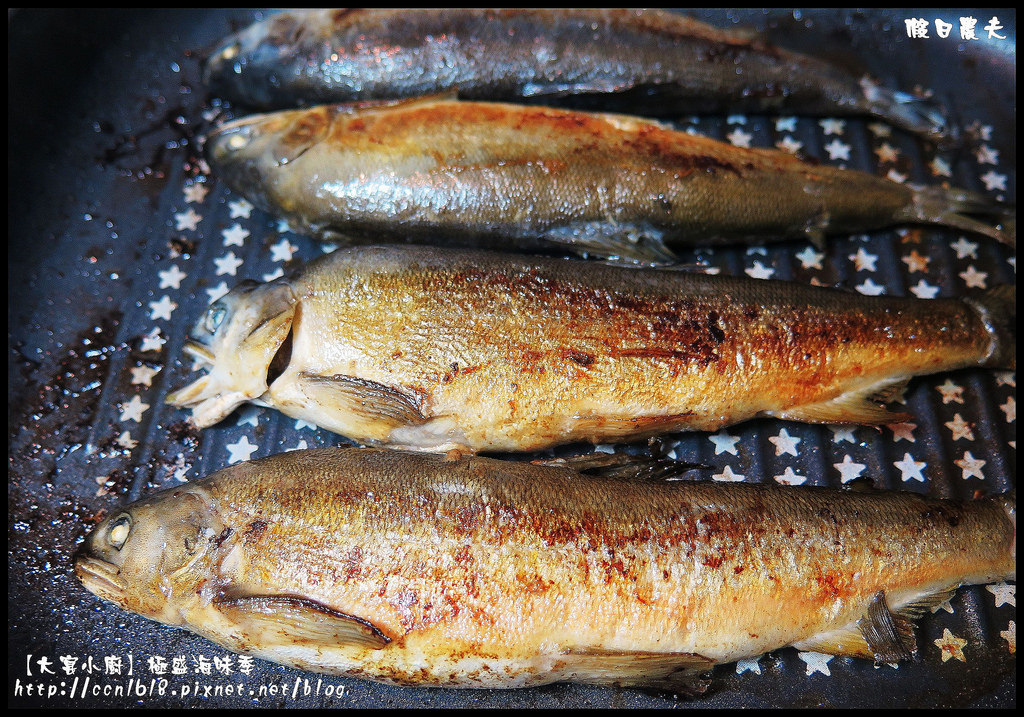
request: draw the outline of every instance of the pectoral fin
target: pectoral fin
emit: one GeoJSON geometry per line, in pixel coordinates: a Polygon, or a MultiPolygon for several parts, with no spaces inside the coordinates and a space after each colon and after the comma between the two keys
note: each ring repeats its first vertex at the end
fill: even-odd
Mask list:
{"type": "Polygon", "coordinates": [[[374,440],[383,440],[397,427],[422,424],[426,419],[421,410],[418,398],[393,387],[372,381],[344,375],[323,376],[302,372],[295,381],[299,389],[311,403],[321,407],[325,414],[343,417],[344,422],[349,428],[346,433],[365,436],[374,440]]]}
{"type": "Polygon", "coordinates": [[[592,684],[642,687],[666,690],[688,696],[697,696],[704,693],[710,684],[709,672],[715,664],[713,660],[694,653],[670,652],[666,653],[586,649],[567,651],[563,654],[567,660],[567,666],[573,673],[570,680],[592,684]]]}
{"type": "Polygon", "coordinates": [[[664,243],[661,232],[651,228],[631,225],[611,224],[607,222],[589,222],[582,224],[551,229],[544,234],[544,239],[561,249],[609,260],[615,263],[638,263],[656,266],[675,264],[679,262],[678,258],[664,243]]]}
{"type": "Polygon", "coordinates": [[[789,408],[782,411],[768,411],[766,415],[787,420],[816,423],[883,425],[903,422],[911,418],[910,414],[890,411],[878,403],[890,400],[900,392],[906,382],[905,378],[886,381],[854,391],[847,392],[833,399],[817,403],[789,408]]]}
{"type": "Polygon", "coordinates": [[[391,641],[381,630],[367,620],[333,610],[315,601],[303,598],[283,596],[249,596],[215,601],[216,608],[245,631],[247,639],[255,643],[285,645],[304,643],[327,646],[347,646],[372,649],[384,648],[391,641]]]}

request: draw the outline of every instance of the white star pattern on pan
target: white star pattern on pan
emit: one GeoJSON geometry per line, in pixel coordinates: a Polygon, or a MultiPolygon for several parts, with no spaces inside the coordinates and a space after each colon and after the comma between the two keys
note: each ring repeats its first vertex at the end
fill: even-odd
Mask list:
{"type": "Polygon", "coordinates": [[[988,462],[986,461],[974,458],[970,451],[966,451],[960,459],[953,462],[962,469],[962,478],[966,480],[972,477],[980,479],[984,479],[984,475],[981,469],[988,462]]]}
{"type": "Polygon", "coordinates": [[[739,437],[730,435],[723,431],[707,437],[708,439],[715,444],[715,456],[725,452],[735,455],[739,455],[736,446],[740,439],[739,437]]]}
{"type": "Polygon", "coordinates": [[[161,336],[161,330],[159,327],[155,327],[151,332],[143,337],[140,346],[140,351],[160,351],[167,340],[167,339],[161,336]]]}
{"type": "Polygon", "coordinates": [[[973,424],[964,420],[959,413],[955,413],[952,421],[943,424],[952,431],[952,441],[964,439],[970,441],[974,441],[974,435],[972,430],[973,424]]]}
{"type": "Polygon", "coordinates": [[[860,293],[867,296],[877,296],[885,293],[885,286],[877,284],[869,277],[863,282],[855,286],[855,289],[860,293]]]}
{"type": "Polygon", "coordinates": [[[833,442],[838,443],[843,441],[847,441],[852,443],[856,443],[854,432],[857,426],[849,425],[837,424],[839,425],[829,425],[828,428],[833,432],[833,442]]]}
{"type": "Polygon", "coordinates": [[[221,281],[217,286],[206,289],[205,290],[209,298],[209,302],[212,303],[229,293],[229,289],[224,281],[221,281]]]}
{"type": "Polygon", "coordinates": [[[844,135],[846,121],[833,118],[826,118],[818,121],[818,125],[822,128],[824,135],[844,135]]]}
{"type": "Polygon", "coordinates": [[[277,232],[282,234],[287,232],[291,232],[293,231],[290,225],[286,219],[281,218],[276,221],[276,228],[277,232]]]}
{"type": "Polygon", "coordinates": [[[758,255],[767,256],[767,248],[764,246],[751,246],[746,249],[745,252],[748,256],[757,254],[758,255]]]}
{"type": "Polygon", "coordinates": [[[976,150],[975,154],[978,164],[988,164],[997,165],[999,161],[999,152],[987,145],[982,145],[976,150]]]}
{"type": "Polygon", "coordinates": [[[262,278],[264,282],[270,282],[276,279],[284,276],[284,272],[282,268],[278,267],[272,272],[268,274],[264,274],[262,278]]]}
{"type": "Polygon", "coordinates": [[[223,239],[223,247],[236,246],[240,247],[244,246],[244,241],[251,233],[236,222],[229,228],[222,230],[221,234],[223,239]]]}
{"type": "Polygon", "coordinates": [[[747,119],[745,115],[739,114],[732,114],[727,116],[726,120],[727,124],[733,124],[744,125],[747,123],[747,119]]]}
{"type": "Polygon", "coordinates": [[[956,659],[962,662],[967,662],[963,652],[963,647],[967,645],[967,641],[956,636],[946,627],[942,638],[934,640],[934,644],[940,649],[943,663],[951,659],[956,659]]]}
{"type": "Polygon", "coordinates": [[[908,290],[920,299],[932,299],[936,297],[940,288],[929,284],[922,278],[915,286],[908,290]]]}
{"type": "Polygon", "coordinates": [[[997,386],[1002,385],[1006,385],[1011,387],[1015,387],[1015,371],[998,371],[994,373],[997,386]]]}
{"type": "Polygon", "coordinates": [[[793,116],[783,116],[785,117],[780,117],[775,120],[775,128],[776,132],[796,132],[796,125],[797,117],[793,116]]]}
{"type": "Polygon", "coordinates": [[[759,662],[760,656],[755,658],[748,658],[736,661],[736,674],[742,674],[748,671],[752,672],[758,675],[763,674],[759,662]]]}
{"type": "Polygon", "coordinates": [[[852,458],[847,454],[840,463],[834,463],[833,465],[840,474],[840,480],[844,484],[859,477],[866,467],[866,465],[853,462],[852,458]]]}
{"type": "Polygon", "coordinates": [[[740,482],[744,481],[745,477],[744,475],[735,473],[730,466],[726,465],[721,473],[711,475],[713,480],[721,482],[740,482]]]}
{"type": "Polygon", "coordinates": [[[907,175],[901,173],[894,169],[890,169],[885,176],[892,181],[899,183],[903,183],[907,180],[907,175]]]}
{"type": "Polygon", "coordinates": [[[789,454],[794,456],[798,456],[797,445],[802,439],[798,437],[792,437],[784,427],[777,436],[772,437],[768,437],[768,441],[775,445],[776,452],[776,456],[780,456],[784,454],[789,454]]]}
{"type": "Polygon", "coordinates": [[[119,406],[121,412],[120,417],[120,421],[130,421],[141,422],[142,415],[151,405],[144,403],[136,394],[130,401],[119,406]]]}
{"type": "Polygon", "coordinates": [[[1007,176],[1003,174],[997,173],[992,169],[980,177],[981,181],[985,184],[986,190],[991,191],[997,190],[1002,191],[1006,191],[1006,184],[1007,176]]]}
{"type": "Polygon", "coordinates": [[[309,447],[307,443],[304,439],[300,439],[295,447],[288,448],[284,449],[289,452],[299,450],[305,450],[309,447]]]}
{"type": "Polygon", "coordinates": [[[241,199],[235,200],[228,202],[229,214],[231,219],[243,218],[248,219],[254,207],[250,202],[243,198],[241,199]]]}
{"type": "Polygon", "coordinates": [[[258,408],[251,406],[240,411],[236,426],[248,425],[257,426],[260,412],[258,408]]]}
{"type": "Polygon", "coordinates": [[[782,151],[792,154],[796,154],[803,148],[803,143],[796,140],[792,137],[788,135],[775,144],[776,148],[782,151]]]}
{"type": "Polygon", "coordinates": [[[934,176],[940,176],[950,178],[952,177],[952,171],[948,162],[942,158],[936,157],[929,165],[931,171],[934,176]]]}
{"type": "Polygon", "coordinates": [[[886,138],[891,136],[891,127],[885,123],[875,122],[868,124],[868,130],[877,138],[886,138]]]}
{"type": "Polygon", "coordinates": [[[899,469],[901,473],[901,478],[903,482],[907,482],[911,480],[917,480],[921,482],[925,482],[925,478],[921,471],[927,466],[926,462],[921,462],[915,461],[909,453],[905,453],[903,460],[894,462],[893,465],[899,469]]]}
{"type": "Polygon", "coordinates": [[[869,253],[861,246],[855,254],[850,255],[849,258],[854,264],[858,271],[866,271],[875,272],[878,255],[869,253]]]}
{"type": "Polygon", "coordinates": [[[965,272],[960,272],[959,275],[964,281],[968,288],[987,288],[987,283],[986,281],[988,276],[987,272],[978,272],[972,263],[965,272]]]}
{"type": "Polygon", "coordinates": [[[250,443],[247,436],[243,436],[238,442],[226,446],[229,452],[228,464],[232,464],[249,460],[250,456],[258,449],[258,446],[250,443]]]}
{"type": "Polygon", "coordinates": [[[1010,654],[1015,654],[1015,621],[1009,621],[1007,629],[999,633],[1002,638],[1008,643],[1008,649],[1010,654]]]}
{"type": "Polygon", "coordinates": [[[898,149],[886,142],[873,151],[878,157],[879,163],[892,163],[897,161],[900,153],[898,149]]]}
{"type": "Polygon", "coordinates": [[[774,476],[774,480],[779,483],[785,485],[801,485],[805,483],[807,479],[806,477],[795,473],[792,468],[787,466],[782,474],[774,476]]]}
{"type": "Polygon", "coordinates": [[[314,430],[318,427],[314,424],[306,421],[302,419],[297,419],[294,426],[296,430],[300,430],[304,428],[314,430]]]}
{"type": "Polygon", "coordinates": [[[216,276],[227,274],[235,277],[238,268],[244,263],[242,259],[238,258],[233,252],[229,252],[227,255],[213,259],[216,266],[216,276]]]}
{"type": "Polygon", "coordinates": [[[775,268],[767,267],[759,261],[755,261],[753,267],[744,270],[746,274],[752,278],[759,279],[769,279],[775,274],[775,268]]]}
{"type": "Polygon", "coordinates": [[[725,136],[729,142],[735,146],[743,148],[750,148],[750,143],[754,136],[738,127],[725,136]]]}
{"type": "Polygon", "coordinates": [[[180,269],[177,265],[172,265],[169,269],[158,271],[159,283],[158,288],[163,289],[170,288],[179,289],[181,280],[187,277],[187,274],[180,269]]]}
{"type": "Polygon", "coordinates": [[[956,242],[951,243],[951,247],[956,253],[958,259],[963,259],[968,257],[977,259],[978,243],[967,240],[966,237],[960,236],[956,242]]]}
{"type": "Polygon", "coordinates": [[[808,677],[816,672],[819,672],[827,676],[832,676],[828,664],[833,659],[833,655],[815,652],[804,652],[802,651],[797,653],[801,660],[805,662],[806,666],[805,672],[808,677]]]}
{"type": "Polygon", "coordinates": [[[806,246],[800,253],[796,254],[796,258],[800,260],[802,268],[806,269],[813,268],[821,270],[823,268],[821,263],[825,256],[823,253],[816,251],[812,246],[806,246]]]}
{"type": "Polygon", "coordinates": [[[169,299],[169,295],[164,295],[161,299],[155,302],[149,302],[149,306],[151,311],[149,319],[156,320],[162,319],[170,321],[172,312],[177,308],[177,304],[169,299]]]}
{"type": "Polygon", "coordinates": [[[843,142],[838,138],[834,138],[830,143],[824,146],[824,148],[832,161],[839,160],[849,161],[850,157],[851,145],[843,142]]]}
{"type": "Polygon", "coordinates": [[[293,245],[286,239],[282,238],[278,243],[271,246],[271,260],[277,262],[285,262],[290,261],[292,257],[298,249],[295,245],[293,245]]]}
{"type": "Polygon", "coordinates": [[[202,203],[204,200],[209,190],[202,181],[185,186],[183,192],[186,203],[202,203]]]}
{"type": "Polygon", "coordinates": [[[152,379],[161,369],[161,367],[154,368],[144,365],[129,369],[132,375],[131,383],[143,385],[147,387],[151,386],[152,379]]]}
{"type": "Polygon", "coordinates": [[[908,442],[915,443],[916,439],[913,434],[914,429],[918,426],[911,422],[900,422],[902,423],[890,424],[887,426],[893,432],[893,441],[897,442],[901,440],[907,440],[908,442]]]}
{"type": "Polygon", "coordinates": [[[1004,582],[992,584],[986,586],[986,590],[992,593],[994,597],[994,607],[1000,607],[1005,604],[1015,607],[1015,584],[1011,584],[1004,582]]]}
{"type": "Polygon", "coordinates": [[[953,383],[952,380],[947,378],[945,382],[936,388],[942,396],[943,405],[953,402],[962,404],[964,403],[963,394],[963,387],[953,383]]]}
{"type": "Polygon", "coordinates": [[[130,432],[126,430],[121,433],[116,440],[117,445],[129,450],[133,449],[138,445],[138,441],[132,438],[130,432]]]}
{"type": "Polygon", "coordinates": [[[1010,395],[1005,403],[1000,405],[999,407],[1004,413],[1006,417],[1006,422],[1009,423],[1015,422],[1015,399],[1010,395]]]}
{"type": "Polygon", "coordinates": [[[198,223],[202,220],[202,216],[198,214],[190,207],[184,212],[176,213],[174,216],[176,231],[190,230],[194,231],[197,227],[198,223]]]}
{"type": "Polygon", "coordinates": [[[908,255],[903,256],[901,259],[907,266],[910,273],[921,272],[926,272],[928,269],[929,257],[920,254],[915,249],[908,255]]]}

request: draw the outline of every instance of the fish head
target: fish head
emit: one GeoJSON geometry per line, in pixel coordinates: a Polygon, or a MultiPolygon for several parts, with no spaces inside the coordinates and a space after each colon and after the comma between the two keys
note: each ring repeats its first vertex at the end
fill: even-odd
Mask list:
{"type": "Polygon", "coordinates": [[[287,215],[290,203],[289,191],[296,191],[287,184],[289,176],[281,168],[298,159],[312,147],[324,140],[331,130],[337,108],[330,106],[323,106],[310,109],[251,115],[224,123],[206,138],[205,153],[210,164],[229,186],[241,192],[257,206],[267,211],[276,210],[287,215]]]}
{"type": "Polygon", "coordinates": [[[259,398],[268,390],[268,374],[275,359],[281,353],[292,327],[297,299],[289,281],[283,278],[266,284],[249,281],[242,282],[222,298],[212,303],[193,328],[183,351],[194,357],[201,368],[208,368],[208,373],[191,384],[167,397],[167,404],[192,409],[194,422],[201,428],[215,424],[244,402],[259,398]]]}
{"type": "Polygon", "coordinates": [[[112,513],[87,536],[75,556],[74,567],[77,576],[89,591],[123,608],[161,622],[174,625],[184,623],[183,612],[211,577],[215,577],[225,530],[210,499],[201,489],[196,491],[176,487],[112,513]]]}
{"type": "Polygon", "coordinates": [[[203,82],[217,94],[232,100],[242,99],[258,107],[269,108],[283,105],[287,100],[286,90],[281,90],[283,73],[293,74],[305,68],[308,50],[318,45],[318,40],[326,39],[324,33],[330,29],[330,24],[315,17],[325,13],[311,10],[293,10],[279,13],[249,26],[226,37],[206,59],[203,69],[203,82]]]}

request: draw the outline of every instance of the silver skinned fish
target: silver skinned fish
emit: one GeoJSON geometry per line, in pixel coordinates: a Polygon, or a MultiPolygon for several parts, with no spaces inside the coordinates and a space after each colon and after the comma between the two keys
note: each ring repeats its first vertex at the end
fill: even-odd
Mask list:
{"type": "Polygon", "coordinates": [[[929,100],[889,89],[851,75],[823,61],[776,47],[742,34],[726,32],[675,13],[652,9],[484,9],[476,8],[295,10],[278,14],[228,37],[208,60],[203,77],[216,94],[251,107],[273,109],[355,100],[404,98],[457,90],[460,97],[471,99],[528,100],[595,99],[607,108],[650,114],[722,112],[792,113],[822,116],[869,115],[933,139],[947,139],[955,135],[939,107],[929,100]]]}
{"type": "Polygon", "coordinates": [[[818,488],[615,479],[527,463],[350,448],[296,451],[234,466],[115,511],[86,538],[75,560],[75,572],[91,592],[152,620],[186,628],[229,649],[303,669],[407,685],[483,688],[529,687],[559,681],[662,688],[693,695],[705,690],[712,667],[784,647],[891,662],[909,659],[916,649],[912,620],[949,597],[958,586],[1015,579],[1015,494],[965,502],[938,500],[911,493],[855,492],[818,488]]]}
{"type": "Polygon", "coordinates": [[[196,325],[186,349],[210,372],[166,399],[173,405],[190,408],[198,426],[211,426],[246,401],[267,405],[363,443],[430,451],[532,451],[564,443],[628,441],[679,430],[709,430],[760,416],[821,423],[893,424],[908,417],[879,406],[913,376],[972,366],[1014,367],[1015,288],[1007,285],[965,300],[874,297],[801,284],[495,253],[392,246],[339,249],[270,284],[243,283],[212,305],[196,325]]]}
{"type": "Polygon", "coordinates": [[[925,224],[982,234],[1007,243],[1015,243],[1014,208],[965,190],[907,185],[866,173],[810,163],[780,150],[737,147],[634,117],[522,105],[460,101],[435,97],[400,102],[329,106],[246,117],[224,125],[208,137],[205,151],[216,174],[261,209],[286,218],[295,230],[320,239],[342,243],[388,241],[526,249],[555,249],[653,262],[670,260],[672,246],[759,242],[809,238],[819,243],[826,235],[863,232],[900,225],[925,224]]]}

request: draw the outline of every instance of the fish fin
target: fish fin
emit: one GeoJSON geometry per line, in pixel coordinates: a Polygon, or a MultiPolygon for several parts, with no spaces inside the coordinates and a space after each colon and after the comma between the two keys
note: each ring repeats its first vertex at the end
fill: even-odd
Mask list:
{"type": "Polygon", "coordinates": [[[883,425],[903,422],[911,418],[911,414],[890,411],[877,403],[878,397],[884,399],[891,395],[897,395],[906,382],[905,378],[887,380],[858,390],[847,392],[833,399],[803,406],[798,406],[780,411],[771,411],[763,414],[781,419],[815,423],[883,425]]]}
{"type": "Polygon", "coordinates": [[[664,653],[594,649],[566,650],[562,654],[567,660],[566,667],[574,673],[571,677],[572,681],[592,684],[654,688],[688,696],[698,696],[705,693],[710,683],[709,671],[715,666],[715,661],[695,653],[664,653]]]}
{"type": "Polygon", "coordinates": [[[707,466],[662,457],[644,456],[637,456],[622,452],[609,453],[595,452],[588,454],[532,461],[536,465],[568,468],[587,475],[620,478],[631,480],[674,480],[690,470],[707,466]]]}
{"type": "Polygon", "coordinates": [[[612,439],[620,440],[637,440],[685,428],[692,419],[691,413],[664,415],[647,415],[624,418],[617,418],[601,416],[575,416],[571,427],[573,435],[582,440],[589,440],[592,444],[605,443],[612,439]]]}
{"type": "Polygon", "coordinates": [[[215,600],[213,605],[231,621],[243,627],[248,640],[254,643],[279,644],[311,643],[321,645],[341,645],[371,649],[381,649],[391,641],[379,628],[364,619],[337,611],[310,599],[286,596],[266,596],[258,595],[215,600]]]}
{"type": "Polygon", "coordinates": [[[805,228],[804,234],[807,239],[817,250],[822,251],[826,250],[827,241],[825,231],[823,227],[815,225],[805,228]]]}
{"type": "Polygon", "coordinates": [[[639,263],[654,266],[659,266],[679,263],[678,257],[665,245],[661,232],[650,228],[640,228],[634,225],[610,224],[606,222],[588,222],[572,226],[554,228],[543,233],[543,239],[559,248],[608,260],[614,263],[639,263]]]}
{"type": "Polygon", "coordinates": [[[379,434],[382,440],[390,431],[400,426],[421,424],[427,419],[420,410],[419,401],[398,389],[366,379],[343,375],[324,376],[303,372],[295,378],[299,390],[313,402],[326,407],[329,412],[348,417],[371,435],[379,434]]]}
{"type": "Polygon", "coordinates": [[[923,137],[944,148],[956,146],[960,142],[959,130],[949,120],[940,104],[930,97],[924,97],[890,89],[877,84],[865,77],[859,82],[864,95],[864,108],[872,114],[898,127],[923,137]]]}
{"type": "Polygon", "coordinates": [[[869,603],[866,613],[857,624],[874,658],[877,663],[890,663],[911,659],[917,650],[912,621],[905,616],[891,611],[887,604],[884,591],[878,591],[869,603]]]}
{"type": "Polygon", "coordinates": [[[920,596],[894,610],[897,614],[910,621],[916,620],[923,616],[926,612],[950,599],[961,585],[956,584],[951,586],[930,592],[920,596]]]}
{"type": "Polygon", "coordinates": [[[912,185],[913,198],[909,206],[904,209],[902,219],[909,219],[923,223],[949,227],[989,237],[1015,248],[1015,207],[980,194],[957,188],[912,185]],[[982,221],[975,216],[987,218],[994,224],[982,221]]]}
{"type": "Polygon", "coordinates": [[[1016,296],[1015,285],[1007,284],[994,287],[976,296],[969,296],[961,299],[977,312],[992,337],[992,346],[988,355],[980,365],[986,367],[1015,370],[1015,355],[1016,351],[1015,332],[1015,302],[1016,296]]]}

